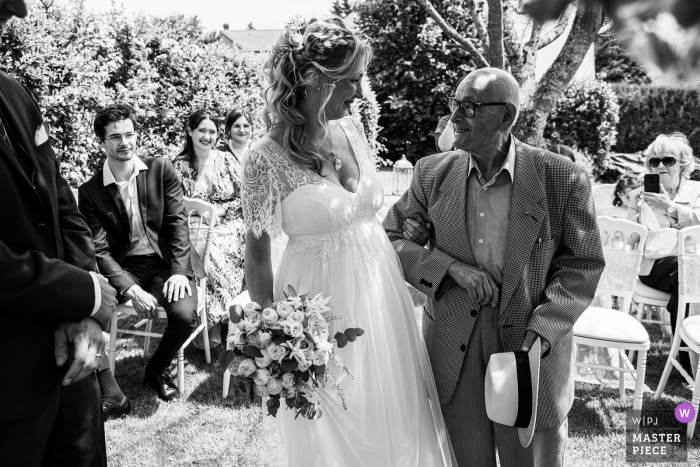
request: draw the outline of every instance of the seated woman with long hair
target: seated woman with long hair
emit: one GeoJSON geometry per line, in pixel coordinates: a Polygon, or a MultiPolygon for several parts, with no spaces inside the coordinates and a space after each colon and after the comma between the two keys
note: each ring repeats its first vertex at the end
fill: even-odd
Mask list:
{"type": "Polygon", "coordinates": [[[216,222],[215,233],[210,250],[210,260],[207,267],[207,308],[210,331],[210,342],[215,345],[221,342],[221,330],[218,324],[227,313],[229,302],[245,289],[245,281],[243,267],[244,245],[244,233],[240,196],[240,165],[231,154],[215,149],[219,134],[219,119],[212,110],[200,109],[189,114],[184,132],[184,148],[172,161],[182,184],[184,196],[201,199],[217,206],[216,219],[206,222],[216,222]]]}

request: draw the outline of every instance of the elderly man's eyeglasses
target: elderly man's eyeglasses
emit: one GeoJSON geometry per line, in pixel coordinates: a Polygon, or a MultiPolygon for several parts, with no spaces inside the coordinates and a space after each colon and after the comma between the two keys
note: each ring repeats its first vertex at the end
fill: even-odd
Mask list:
{"type": "Polygon", "coordinates": [[[502,105],[508,104],[503,102],[487,103],[476,103],[468,101],[460,101],[452,97],[447,97],[451,109],[459,108],[460,111],[464,116],[469,118],[474,117],[477,107],[487,106],[502,105]]]}
{"type": "Polygon", "coordinates": [[[676,158],[669,156],[661,158],[650,158],[648,161],[650,167],[654,168],[658,168],[661,162],[665,167],[671,167],[675,165],[678,161],[676,158]]]}

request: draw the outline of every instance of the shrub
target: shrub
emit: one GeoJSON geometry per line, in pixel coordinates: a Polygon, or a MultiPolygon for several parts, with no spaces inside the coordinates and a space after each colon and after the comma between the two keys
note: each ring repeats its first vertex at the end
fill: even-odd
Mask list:
{"type": "Polygon", "coordinates": [[[616,127],[619,120],[619,107],[617,97],[611,85],[600,81],[592,80],[572,82],[558,102],[548,121],[544,136],[552,143],[568,145],[573,147],[584,153],[592,161],[593,175],[600,180],[610,169],[610,152],[616,141],[617,132],[616,127]]]}
{"type": "Polygon", "coordinates": [[[684,133],[688,138],[693,151],[696,156],[700,155],[700,89],[682,88],[667,88],[652,86],[616,85],[614,88],[618,96],[620,104],[620,121],[618,125],[618,133],[617,142],[614,148],[617,152],[632,153],[643,151],[660,134],[667,134],[676,131],[684,133]]]}

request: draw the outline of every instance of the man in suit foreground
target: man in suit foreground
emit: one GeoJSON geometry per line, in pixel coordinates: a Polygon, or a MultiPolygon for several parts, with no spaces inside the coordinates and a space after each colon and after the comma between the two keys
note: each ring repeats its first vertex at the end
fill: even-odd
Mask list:
{"type": "MultiPolygon", "coordinates": [[[[0,71],[0,226],[0,314],[5,332],[0,340],[0,366],[4,375],[0,387],[0,465],[7,466],[106,466],[106,452],[99,387],[94,372],[98,366],[104,344],[102,331],[107,329],[116,304],[115,291],[102,276],[95,273],[95,253],[90,232],[76,205],[73,194],[58,170],[58,166],[39,107],[26,89],[0,71]]],[[[27,13],[23,0],[0,0],[0,31],[12,16],[24,17],[27,13]]]]}
{"type": "Polygon", "coordinates": [[[573,403],[572,327],[592,300],[605,264],[592,200],[590,180],[584,171],[563,157],[523,144],[509,133],[519,113],[519,88],[514,78],[503,70],[488,68],[470,73],[457,87],[453,117],[456,151],[423,158],[417,163],[410,188],[389,212],[383,224],[398,253],[408,282],[429,296],[423,322],[423,330],[446,423],[460,467],[496,466],[496,447],[502,467],[563,466],[567,435],[567,415],[573,403]],[[485,371],[492,353],[528,351],[539,336],[542,348],[535,435],[527,449],[520,444],[516,428],[493,423],[487,416],[484,389],[485,371]],[[421,234],[430,222],[430,249],[423,248],[421,234]]]}
{"type": "Polygon", "coordinates": [[[95,133],[107,158],[102,168],[87,182],[79,188],[79,207],[86,219],[94,240],[98,267],[117,291],[120,302],[130,300],[138,313],[151,319],[156,317],[156,305],[161,304],[168,316],[168,324],[158,347],[146,367],[145,378],[162,400],[169,401],[179,397],[179,392],[167,371],[170,363],[196,326],[197,292],[194,282],[193,262],[202,267],[189,241],[189,232],[180,183],[170,162],[165,158],[148,157],[141,159],[135,156],[137,136],[137,126],[131,108],[125,105],[115,105],[98,112],[94,122],[95,133]]]}

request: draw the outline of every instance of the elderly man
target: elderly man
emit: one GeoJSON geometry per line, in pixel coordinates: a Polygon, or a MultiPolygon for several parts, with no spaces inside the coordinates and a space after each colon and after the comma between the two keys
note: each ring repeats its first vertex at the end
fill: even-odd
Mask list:
{"type": "MultiPolygon", "coordinates": [[[[0,340],[0,364],[3,374],[0,390],[0,466],[17,466],[63,465],[92,467],[107,465],[100,391],[95,373],[104,345],[102,331],[106,330],[116,305],[115,291],[102,276],[95,273],[95,252],[90,232],[84,218],[80,215],[72,192],[58,171],[58,166],[39,107],[25,88],[4,73],[0,73],[0,220],[0,314],[5,332],[0,340]]],[[[24,17],[27,13],[24,0],[0,0],[0,30],[13,16],[24,17]]]]}
{"type": "Polygon", "coordinates": [[[426,157],[417,162],[411,187],[390,211],[383,224],[401,260],[406,279],[429,297],[422,326],[446,423],[460,467],[496,466],[496,447],[502,467],[562,466],[567,438],[567,415],[573,403],[572,326],[593,299],[604,261],[588,176],[583,170],[558,155],[526,145],[509,133],[519,113],[519,88],[514,78],[503,70],[488,68],[471,73],[458,85],[452,117],[457,151],[426,157]],[[528,351],[539,336],[542,349],[535,437],[527,448],[521,446],[516,428],[491,422],[486,414],[484,389],[485,371],[491,355],[498,352],[528,351]],[[426,224],[431,224],[429,249],[409,239],[420,239],[426,224]]]}

